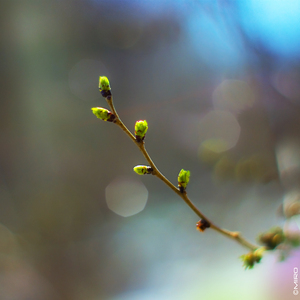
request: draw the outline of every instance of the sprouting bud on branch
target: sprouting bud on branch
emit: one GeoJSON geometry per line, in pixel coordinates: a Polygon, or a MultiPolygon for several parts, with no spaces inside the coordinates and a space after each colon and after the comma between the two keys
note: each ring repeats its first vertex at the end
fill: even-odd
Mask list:
{"type": "Polygon", "coordinates": [[[205,229],[210,227],[210,223],[204,219],[202,219],[196,223],[196,229],[200,231],[200,232],[204,232],[205,229]]]}
{"type": "Polygon", "coordinates": [[[107,77],[105,76],[100,76],[99,79],[99,91],[101,92],[102,96],[106,98],[111,96],[111,90],[109,81],[107,77]]]}
{"type": "Polygon", "coordinates": [[[285,241],[285,236],[282,229],[283,228],[277,227],[273,228],[272,228],[268,231],[259,235],[258,240],[259,243],[266,246],[269,250],[272,250],[276,248],[277,246],[285,241]]]}
{"type": "Polygon", "coordinates": [[[135,135],[138,142],[144,140],[146,133],[148,129],[148,125],[146,120],[140,120],[135,123],[135,135]]]}
{"type": "Polygon", "coordinates": [[[150,166],[140,165],[138,165],[134,167],[134,171],[139,175],[152,174],[153,170],[150,166]]]}
{"type": "Polygon", "coordinates": [[[240,258],[243,262],[243,266],[244,266],[246,270],[247,268],[252,269],[255,263],[259,263],[262,257],[265,250],[265,249],[266,248],[262,247],[241,256],[240,257],[240,258]]]}
{"type": "Polygon", "coordinates": [[[183,169],[179,172],[178,179],[178,186],[181,192],[182,192],[186,189],[187,185],[189,182],[190,175],[190,171],[188,171],[183,169]]]}
{"type": "Polygon", "coordinates": [[[91,108],[91,109],[96,116],[98,118],[105,121],[112,122],[115,120],[115,115],[113,114],[108,110],[104,108],[98,107],[93,107],[95,108],[91,108]]]}

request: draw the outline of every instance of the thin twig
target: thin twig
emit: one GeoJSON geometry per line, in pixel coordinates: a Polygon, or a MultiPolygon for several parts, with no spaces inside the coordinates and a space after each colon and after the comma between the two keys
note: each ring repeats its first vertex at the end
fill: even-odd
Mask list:
{"type": "Polygon", "coordinates": [[[153,170],[152,174],[160,179],[185,201],[185,202],[200,218],[205,220],[209,223],[211,228],[225,236],[226,236],[234,240],[243,246],[253,251],[259,247],[249,242],[244,238],[243,238],[239,232],[234,232],[221,228],[216,225],[203,214],[194,204],[187,195],[186,191],[183,192],[169,181],[158,169],[152,160],[147,151],[145,147],[144,141],[138,141],[135,137],[124,124],[121,120],[114,106],[112,96],[106,98],[112,112],[116,118],[114,122],[116,124],[126,133],[137,146],[140,150],[147,161],[153,170]]]}

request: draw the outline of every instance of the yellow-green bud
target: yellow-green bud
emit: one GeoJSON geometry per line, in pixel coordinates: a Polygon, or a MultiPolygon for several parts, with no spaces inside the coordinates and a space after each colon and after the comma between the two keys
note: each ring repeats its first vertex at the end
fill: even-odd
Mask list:
{"type": "Polygon", "coordinates": [[[285,236],[283,231],[282,228],[278,227],[273,227],[275,228],[272,228],[268,231],[259,235],[258,237],[258,241],[260,244],[265,245],[268,249],[272,250],[276,248],[277,246],[285,241],[285,236]]]}
{"type": "Polygon", "coordinates": [[[99,90],[101,93],[103,97],[108,98],[106,97],[111,96],[111,90],[109,81],[107,77],[105,76],[100,76],[99,79],[99,90]]]}
{"type": "Polygon", "coordinates": [[[253,252],[257,263],[258,262],[261,260],[261,259],[263,255],[266,250],[266,247],[262,247],[258,248],[253,252]]]}
{"type": "Polygon", "coordinates": [[[246,270],[247,268],[252,269],[255,263],[259,263],[262,257],[263,253],[266,250],[264,249],[266,248],[262,247],[260,248],[259,248],[254,251],[252,251],[246,254],[241,256],[240,258],[243,262],[243,266],[244,266],[246,270]]]}
{"type": "Polygon", "coordinates": [[[105,76],[100,76],[99,79],[99,90],[102,91],[100,90],[106,91],[111,90],[109,81],[107,77],[105,76]]]}
{"type": "Polygon", "coordinates": [[[137,141],[142,141],[145,137],[146,133],[148,129],[148,125],[146,120],[140,120],[135,123],[135,133],[137,141]]]}
{"type": "Polygon", "coordinates": [[[96,116],[98,118],[105,121],[112,122],[114,121],[115,117],[115,115],[113,114],[108,110],[104,108],[98,107],[93,107],[95,108],[91,108],[91,109],[96,116]]]}
{"type": "Polygon", "coordinates": [[[152,174],[153,169],[149,166],[142,165],[138,165],[133,168],[135,172],[139,175],[152,174]]]}
{"type": "Polygon", "coordinates": [[[179,172],[178,179],[178,185],[179,189],[183,192],[186,188],[188,183],[189,183],[190,173],[191,172],[183,169],[179,172]]]}

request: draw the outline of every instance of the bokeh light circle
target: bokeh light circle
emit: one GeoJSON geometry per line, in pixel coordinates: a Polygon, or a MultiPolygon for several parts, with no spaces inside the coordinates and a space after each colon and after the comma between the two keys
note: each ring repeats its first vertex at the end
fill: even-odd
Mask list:
{"type": "Polygon", "coordinates": [[[254,102],[254,93],[250,87],[246,82],[239,80],[225,80],[213,91],[213,104],[215,109],[220,110],[227,110],[233,113],[238,113],[252,106],[254,102]]]}
{"type": "Polygon", "coordinates": [[[106,201],[108,208],[117,214],[121,216],[126,217],[134,215],[138,213],[143,210],[147,202],[148,196],[148,191],[144,184],[136,180],[128,178],[117,178],[108,184],[105,190],[106,201]]]}
{"type": "Polygon", "coordinates": [[[214,110],[206,114],[200,121],[198,134],[200,139],[201,146],[206,148],[214,152],[218,153],[229,150],[235,146],[238,141],[240,134],[241,129],[239,124],[237,120],[233,114],[229,112],[225,111],[218,111],[214,110]]]}

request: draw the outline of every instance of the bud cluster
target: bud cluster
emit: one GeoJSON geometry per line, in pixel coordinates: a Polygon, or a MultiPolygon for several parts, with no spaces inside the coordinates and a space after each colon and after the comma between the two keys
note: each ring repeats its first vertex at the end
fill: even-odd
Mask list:
{"type": "Polygon", "coordinates": [[[252,269],[255,263],[259,263],[263,255],[263,253],[266,249],[264,247],[260,247],[262,248],[259,248],[246,254],[241,256],[240,258],[243,262],[243,266],[244,266],[246,270],[247,268],[252,269]]]}

